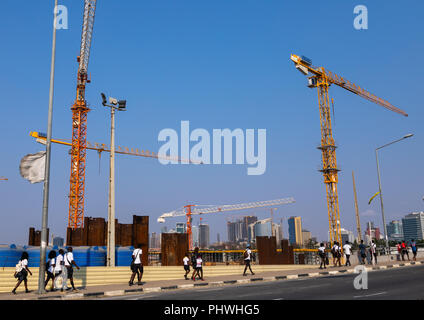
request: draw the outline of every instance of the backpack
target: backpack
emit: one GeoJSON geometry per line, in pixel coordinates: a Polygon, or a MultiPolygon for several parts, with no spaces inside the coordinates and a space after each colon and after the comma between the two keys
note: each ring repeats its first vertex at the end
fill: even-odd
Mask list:
{"type": "Polygon", "coordinates": [[[243,256],[245,259],[248,258],[248,254],[247,250],[245,250],[243,256]]]}
{"type": "Polygon", "coordinates": [[[21,272],[23,268],[20,260],[17,265],[16,263],[15,270],[16,274],[17,273],[21,272]]]}

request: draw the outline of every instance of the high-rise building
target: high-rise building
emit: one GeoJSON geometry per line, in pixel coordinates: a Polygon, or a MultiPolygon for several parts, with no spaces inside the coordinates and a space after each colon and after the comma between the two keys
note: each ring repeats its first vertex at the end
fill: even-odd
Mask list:
{"type": "Polygon", "coordinates": [[[236,241],[236,223],[234,222],[227,222],[227,229],[228,241],[231,242],[235,243],[236,241]]]}
{"type": "Polygon", "coordinates": [[[198,247],[199,245],[199,228],[197,226],[193,225],[192,228],[192,239],[193,245],[194,247],[198,247]]]}
{"type": "Polygon", "coordinates": [[[149,248],[156,249],[160,249],[160,239],[159,235],[155,232],[152,232],[151,235],[150,239],[150,243],[149,248]]]}
{"type": "Polygon", "coordinates": [[[302,228],[301,217],[291,217],[288,219],[289,233],[289,240],[290,244],[294,244],[303,245],[302,228]]]}
{"type": "Polygon", "coordinates": [[[409,241],[413,239],[416,240],[423,240],[424,238],[424,212],[413,212],[413,213],[406,215],[403,219],[402,217],[403,230],[404,240],[409,241]]]}
{"type": "Polygon", "coordinates": [[[186,231],[186,227],[185,223],[176,223],[176,232],[179,233],[185,233],[186,231]]]}
{"type": "Polygon", "coordinates": [[[255,237],[261,236],[265,236],[269,237],[272,236],[271,220],[269,217],[268,219],[260,220],[254,223],[254,229],[255,237]]]}
{"type": "Polygon", "coordinates": [[[209,247],[210,241],[210,236],[209,225],[205,224],[200,224],[199,227],[199,247],[201,248],[205,248],[209,247]]]}
{"type": "Polygon", "coordinates": [[[366,225],[365,237],[365,241],[366,243],[370,243],[373,239],[377,239],[378,240],[382,239],[382,235],[381,235],[379,227],[375,227],[374,223],[372,222],[368,222],[366,225]]]}
{"type": "Polygon", "coordinates": [[[248,235],[249,230],[249,225],[256,222],[258,220],[256,216],[244,216],[241,221],[242,221],[241,225],[240,240],[243,241],[248,241],[249,236],[248,235]]]}
{"type": "Polygon", "coordinates": [[[310,231],[304,229],[303,231],[302,229],[302,233],[303,245],[307,245],[310,241],[312,237],[312,235],[310,231]]]}
{"type": "Polygon", "coordinates": [[[351,231],[347,230],[343,228],[341,228],[340,231],[341,231],[342,245],[343,245],[348,241],[350,243],[354,243],[355,239],[354,233],[351,231]]]}
{"type": "Polygon", "coordinates": [[[395,241],[397,242],[402,241],[404,236],[403,231],[403,225],[401,220],[394,220],[387,224],[387,229],[388,239],[391,241],[395,241]]]}

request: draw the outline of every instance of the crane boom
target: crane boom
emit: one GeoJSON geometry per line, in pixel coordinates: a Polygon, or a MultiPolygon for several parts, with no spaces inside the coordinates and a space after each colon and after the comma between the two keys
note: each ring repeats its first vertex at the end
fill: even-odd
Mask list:
{"type": "MultiPolygon", "coordinates": [[[[183,162],[187,162],[195,164],[202,164],[200,162],[189,160],[181,159],[183,158],[165,156],[161,156],[147,150],[142,150],[131,148],[118,146],[115,150],[115,153],[122,154],[144,157],[160,159],[183,162]]],[[[110,152],[110,146],[103,143],[91,143],[87,141],[86,145],[86,149],[95,150],[99,152],[110,152]]],[[[36,141],[42,144],[46,144],[46,135],[43,133],[30,131],[30,136],[36,139],[36,141]]],[[[72,143],[64,140],[52,139],[51,142],[54,143],[67,146],[72,146],[72,143]]]]}
{"type": "Polygon", "coordinates": [[[390,103],[382,98],[378,97],[373,94],[338,75],[321,67],[314,67],[310,65],[308,61],[306,61],[299,56],[295,55],[291,55],[291,59],[299,70],[306,75],[308,75],[303,71],[308,71],[317,76],[322,78],[326,78],[329,83],[338,85],[339,86],[370,101],[375,103],[401,115],[408,116],[404,111],[394,106],[390,103]]]}
{"type": "MultiPolygon", "coordinates": [[[[294,203],[295,202],[294,198],[290,197],[291,198],[287,198],[272,200],[262,201],[246,203],[230,205],[212,206],[211,207],[203,206],[203,208],[198,208],[202,205],[195,205],[195,208],[191,210],[191,214],[194,215],[211,213],[232,211],[243,210],[253,208],[264,207],[278,205],[294,203]]],[[[177,210],[162,214],[158,219],[158,222],[163,222],[162,218],[163,219],[173,217],[186,216],[186,211],[182,209],[181,210],[177,210]]]]}
{"type": "Polygon", "coordinates": [[[246,203],[230,205],[212,206],[191,205],[187,205],[182,209],[175,210],[167,213],[162,214],[156,221],[160,223],[164,223],[166,218],[186,216],[186,221],[189,246],[190,250],[193,246],[192,235],[192,214],[197,215],[209,213],[225,212],[232,211],[243,210],[247,209],[279,205],[293,203],[295,202],[294,198],[285,198],[273,200],[263,201],[246,203]],[[194,209],[193,207],[199,207],[194,209]]]}

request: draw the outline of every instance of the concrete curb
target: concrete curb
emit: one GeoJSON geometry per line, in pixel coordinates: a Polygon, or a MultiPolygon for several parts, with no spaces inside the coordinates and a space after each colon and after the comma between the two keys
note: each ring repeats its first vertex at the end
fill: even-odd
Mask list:
{"type": "MultiPolygon", "coordinates": [[[[260,282],[265,281],[292,280],[297,279],[314,278],[324,276],[342,275],[349,273],[355,273],[355,268],[350,269],[315,272],[281,276],[253,278],[248,279],[230,280],[210,282],[204,282],[181,285],[175,285],[159,287],[117,290],[101,292],[80,293],[56,296],[44,297],[38,297],[38,300],[55,299],[67,300],[99,297],[104,296],[104,297],[123,296],[127,294],[155,292],[160,292],[169,290],[188,289],[199,287],[214,286],[221,286],[235,284],[243,284],[260,282]]],[[[369,272],[394,268],[408,267],[409,266],[424,264],[424,261],[413,262],[396,264],[382,266],[364,267],[369,272]]]]}

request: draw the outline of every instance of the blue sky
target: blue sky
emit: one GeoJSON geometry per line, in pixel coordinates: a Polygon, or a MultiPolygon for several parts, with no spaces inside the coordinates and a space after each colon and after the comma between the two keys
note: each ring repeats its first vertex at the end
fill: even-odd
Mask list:
{"type": "MultiPolygon", "coordinates": [[[[157,160],[118,155],[116,161],[116,211],[119,222],[130,223],[133,214],[150,215],[150,231],[160,231],[156,218],[162,213],[179,208],[186,204],[231,204],[293,196],[297,203],[280,207],[275,214],[276,219],[283,218],[287,237],[287,217],[300,214],[305,227],[321,240],[326,238],[328,227],[325,187],[320,173],[321,155],[317,148],[320,138],[317,92],[306,87],[306,78],[295,69],[290,59],[291,53],[308,56],[316,66],[323,66],[389,101],[409,114],[407,119],[333,85],[329,91],[335,102],[334,136],[339,147],[337,157],[340,168],[339,198],[342,226],[355,231],[355,224],[351,172],[355,171],[362,226],[369,220],[381,226],[380,202],[366,203],[378,189],[374,149],[411,132],[415,136],[381,151],[380,156],[386,220],[398,218],[410,212],[423,210],[423,159],[422,61],[424,26],[421,18],[424,7],[422,1],[377,1],[337,0],[296,2],[267,0],[169,1],[112,1],[98,0],[89,70],[93,82],[87,86],[86,97],[92,109],[88,116],[88,142],[109,142],[110,112],[101,106],[100,93],[127,100],[127,112],[117,114],[116,145],[157,151],[161,145],[157,138],[161,129],[170,128],[179,131],[181,120],[188,120],[192,129],[267,129],[267,170],[263,176],[247,176],[247,165],[196,166],[162,165],[157,160]],[[359,4],[367,5],[369,13],[369,29],[360,31],[353,28],[353,8],[359,4]]],[[[1,175],[10,180],[0,182],[0,243],[27,244],[29,226],[41,228],[42,184],[32,185],[19,176],[19,161],[24,155],[42,150],[29,136],[29,130],[46,132],[48,103],[53,1],[22,1],[2,0],[0,6],[0,26],[2,43],[0,80],[2,108],[1,135],[1,175]]],[[[55,83],[53,137],[67,139],[71,137],[71,106],[75,97],[77,62],[80,44],[83,1],[60,0],[69,9],[69,30],[58,30],[55,83]]],[[[70,163],[68,148],[53,144],[52,157],[49,226],[53,233],[64,237],[67,223],[70,163]]],[[[108,156],[104,153],[100,161],[96,152],[87,151],[85,216],[106,217],[108,193],[108,156]]],[[[210,214],[203,221],[211,225],[211,240],[215,241],[217,232],[226,239],[225,217],[210,214]]],[[[261,218],[269,217],[269,209],[233,213],[238,214],[256,214],[261,218]]],[[[171,227],[181,220],[174,219],[166,224],[171,227]]]]}

